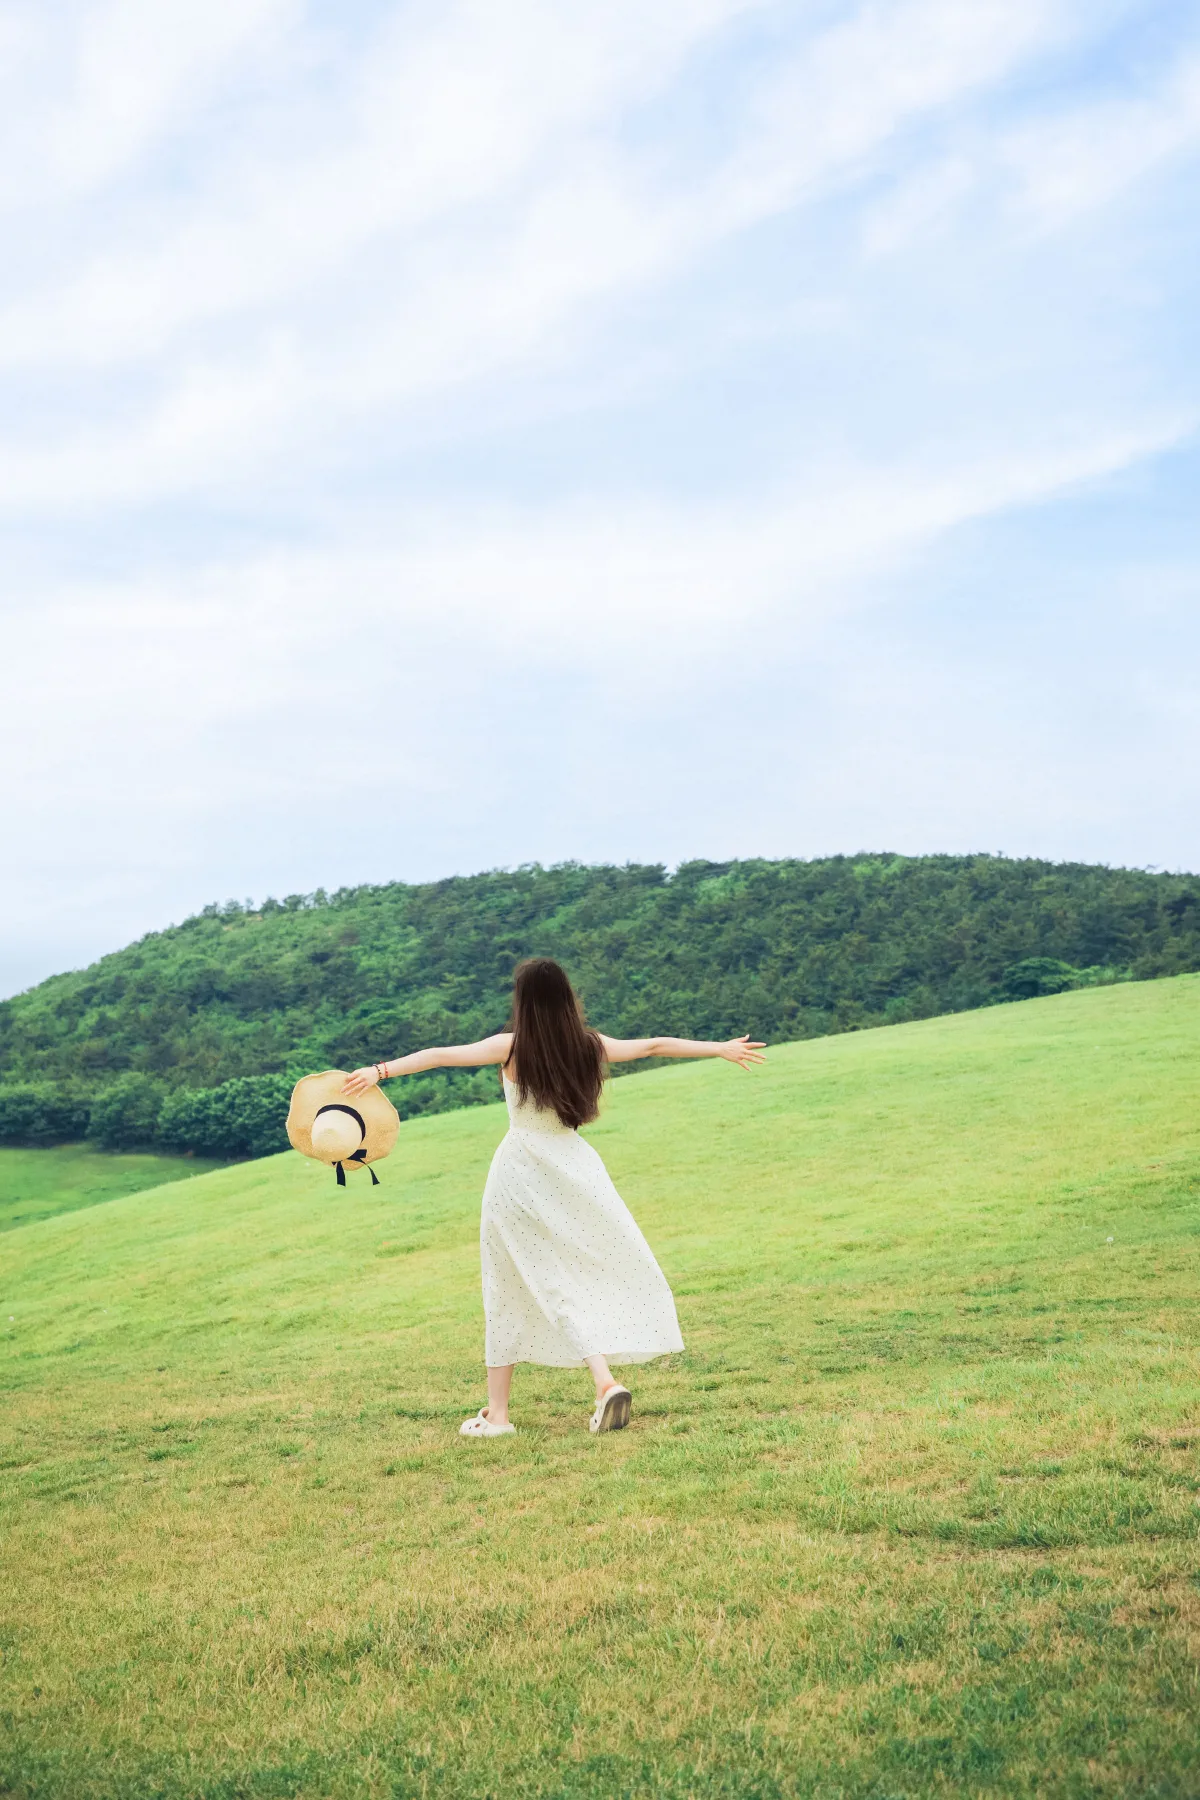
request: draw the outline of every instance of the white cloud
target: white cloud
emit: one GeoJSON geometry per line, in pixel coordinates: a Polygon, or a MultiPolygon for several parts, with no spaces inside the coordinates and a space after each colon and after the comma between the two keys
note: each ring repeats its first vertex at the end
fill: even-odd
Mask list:
{"type": "Polygon", "coordinates": [[[1049,236],[1117,201],[1164,168],[1200,152],[1200,55],[1189,45],[1156,81],[1137,94],[1104,94],[1005,124],[990,134],[975,131],[949,151],[939,149],[892,185],[891,189],[869,207],[864,222],[864,242],[868,255],[885,255],[926,241],[961,217],[967,200],[1006,234],[1049,236]]]}
{"type": "MultiPolygon", "coordinates": [[[[1188,257],[1154,263],[1153,233],[1121,235],[1196,143],[1197,73],[1186,46],[1155,86],[1096,50],[1113,19],[1135,20],[1144,0],[877,0],[799,8],[778,0],[677,0],[567,12],[554,0],[370,0],[339,15],[292,0],[154,8],[105,3],[0,11],[0,199],[8,253],[0,280],[0,525],[9,571],[0,677],[0,753],[30,772],[2,796],[10,839],[23,843],[22,893],[4,897],[24,933],[90,895],[109,917],[154,923],[154,859],[196,900],[216,892],[544,855],[815,847],[795,830],[797,781],[755,782],[735,759],[728,815],[754,839],[703,840],[722,790],[707,708],[736,669],[748,717],[766,716],[779,662],[852,640],[856,617],[992,519],[997,543],[1032,542],[1088,483],[1135,469],[1152,486],[1156,453],[1180,442],[1200,414],[1195,370],[1178,351],[1192,300],[1188,257]],[[385,786],[398,863],[313,862],[292,823],[316,784],[355,783],[367,765],[385,786]],[[569,776],[617,719],[638,741],[614,745],[604,839],[576,825],[569,776]],[[480,776],[515,736],[556,799],[545,815],[480,776]],[[1096,287],[1088,258],[1127,254],[1137,305],[1096,287]],[[658,810],[641,768],[663,711],[664,788],[658,810]]],[[[929,848],[976,805],[952,758],[929,792],[929,848]]],[[[918,768],[925,752],[871,743],[866,705],[852,767],[918,768]]],[[[778,768],[811,751],[790,695],[772,713],[778,768]]],[[[1001,729],[987,779],[1031,763],[1001,729]]],[[[1006,817],[1033,803],[1015,776],[1006,817]]]]}
{"type": "Polygon", "coordinates": [[[437,668],[430,692],[443,693],[473,663],[534,674],[586,664],[594,678],[622,687],[686,685],[692,669],[769,626],[795,640],[860,602],[864,580],[967,522],[1047,500],[1129,467],[1180,442],[1197,421],[1178,417],[1146,422],[1138,431],[1010,446],[998,453],[920,465],[818,467],[760,502],[700,511],[626,502],[618,509],[578,505],[520,513],[485,507],[403,515],[365,544],[343,543],[305,552],[293,550],[45,592],[11,627],[0,740],[15,757],[21,744],[44,739],[42,754],[72,764],[82,739],[92,741],[91,778],[104,780],[101,722],[127,718],[129,741],[165,732],[173,741],[228,720],[351,702],[368,666],[437,668]],[[56,712],[49,716],[22,672],[53,665],[56,712]]]}
{"type": "Polygon", "coordinates": [[[108,0],[108,4],[82,4],[75,9],[74,32],[64,40],[62,14],[49,8],[12,13],[6,22],[12,35],[0,63],[0,106],[5,122],[0,163],[0,200],[26,208],[93,191],[122,173],[141,156],[181,133],[226,74],[249,59],[277,49],[282,31],[297,15],[295,0],[171,0],[169,7],[150,0],[108,0]]]}
{"type": "MultiPolygon", "coordinates": [[[[235,111],[236,157],[226,150],[212,158],[190,207],[178,221],[153,200],[124,223],[122,243],[106,250],[46,305],[42,295],[14,305],[2,320],[0,352],[9,362],[141,360],[198,324],[303,293],[315,280],[344,273],[346,260],[371,241],[411,234],[557,170],[556,145],[576,143],[669,80],[681,61],[736,15],[751,9],[750,0],[711,0],[641,9],[624,0],[580,15],[538,0],[497,8],[477,0],[461,0],[441,8],[401,8],[386,22],[337,96],[314,92],[283,133],[260,133],[235,111]]],[[[143,68],[136,54],[129,62],[140,85],[143,68]]]]}
{"type": "Polygon", "coordinates": [[[1063,28],[1064,7],[1049,0],[976,0],[967,7],[954,0],[903,0],[891,6],[868,5],[818,38],[767,83],[756,101],[756,125],[722,177],[723,210],[738,223],[790,204],[813,187],[853,171],[899,131],[932,112],[1004,80],[1022,59],[1047,48],[1063,28]]]}
{"type": "Polygon", "coordinates": [[[0,315],[0,366],[150,360],[149,384],[132,403],[77,423],[41,447],[0,438],[0,508],[103,504],[243,481],[259,461],[303,444],[311,420],[322,447],[369,415],[437,390],[556,356],[598,308],[668,279],[717,245],[857,168],[904,124],[1004,74],[1056,29],[1057,9],[1044,0],[990,0],[966,10],[944,0],[903,0],[890,8],[869,7],[798,47],[750,87],[728,137],[694,167],[664,183],[653,151],[631,149],[612,134],[626,108],[646,98],[741,8],[730,0],[666,7],[647,36],[642,9],[606,8],[586,26],[538,0],[512,12],[469,3],[435,15],[402,15],[361,72],[352,110],[301,160],[254,160],[155,247],[110,252],[50,298],[35,292],[0,315]],[[221,314],[245,314],[239,336],[160,360],[171,338],[221,314]],[[342,260],[350,259],[322,308],[313,314],[311,284],[342,260]]]}
{"type": "Polygon", "coordinates": [[[1016,185],[1015,207],[1042,230],[1056,230],[1079,216],[1111,202],[1170,160],[1200,151],[1200,55],[1193,51],[1183,56],[1155,91],[1134,98],[1104,99],[1037,121],[1006,136],[998,158],[1016,185]]]}

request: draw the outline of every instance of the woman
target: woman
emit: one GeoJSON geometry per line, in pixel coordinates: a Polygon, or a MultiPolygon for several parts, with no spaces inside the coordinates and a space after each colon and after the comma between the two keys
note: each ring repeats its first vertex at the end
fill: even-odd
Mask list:
{"type": "Polygon", "coordinates": [[[520,1361],[556,1366],[586,1364],[595,1381],[596,1407],[589,1426],[594,1433],[627,1425],[632,1396],[612,1375],[608,1362],[639,1363],[683,1348],[671,1292],[652,1253],[594,1149],[576,1134],[579,1127],[597,1118],[606,1062],[625,1062],[647,1057],[720,1057],[745,1067],[762,1062],[762,1045],[743,1037],[724,1043],[658,1038],[616,1041],[590,1029],[566,974],[557,963],[540,957],[521,964],[515,973],[511,1029],[470,1045],[428,1049],[353,1072],[343,1086],[350,1098],[382,1080],[441,1067],[500,1065],[511,1126],[494,1155],[483,1197],[481,1236],[488,1403],[459,1429],[466,1437],[494,1437],[515,1431],[507,1416],[513,1368],[520,1361]]]}

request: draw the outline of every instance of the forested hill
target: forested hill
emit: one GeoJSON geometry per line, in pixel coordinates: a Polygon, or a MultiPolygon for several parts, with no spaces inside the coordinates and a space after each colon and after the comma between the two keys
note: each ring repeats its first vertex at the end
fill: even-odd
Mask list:
{"type": "MultiPolygon", "coordinates": [[[[267,901],[256,910],[229,902],[108,956],[87,970],[58,976],[0,1006],[0,1139],[38,1141],[88,1132],[101,1143],[159,1142],[220,1152],[269,1147],[278,1141],[277,1101],[292,1076],[328,1066],[350,1066],[427,1043],[475,1037],[504,1025],[513,964],[531,952],[558,956],[581,987],[593,1020],[610,1033],[726,1036],[746,1030],[773,1042],[969,1008],[1092,980],[1148,977],[1200,969],[1200,878],[992,857],[862,855],[813,861],[690,863],[669,874],[660,866],[526,868],[410,886],[397,883],[267,901]]],[[[427,1077],[393,1087],[405,1112],[495,1096],[491,1075],[427,1077]]]]}

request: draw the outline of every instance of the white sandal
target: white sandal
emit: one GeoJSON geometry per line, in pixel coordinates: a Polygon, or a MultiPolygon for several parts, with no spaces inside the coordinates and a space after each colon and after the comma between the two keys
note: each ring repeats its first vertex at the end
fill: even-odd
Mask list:
{"type": "Polygon", "coordinates": [[[590,1420],[590,1431],[594,1434],[622,1429],[628,1424],[631,1405],[631,1393],[623,1385],[615,1383],[606,1390],[590,1420]]]}
{"type": "Polygon", "coordinates": [[[516,1428],[511,1422],[499,1425],[488,1420],[486,1408],[481,1408],[477,1415],[464,1421],[459,1429],[459,1434],[464,1437],[473,1437],[488,1438],[515,1433],[516,1428]]]}

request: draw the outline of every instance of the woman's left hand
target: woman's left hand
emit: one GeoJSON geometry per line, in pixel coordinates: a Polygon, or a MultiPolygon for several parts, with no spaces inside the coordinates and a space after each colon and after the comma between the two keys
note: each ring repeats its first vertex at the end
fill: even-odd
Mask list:
{"type": "Polygon", "coordinates": [[[372,1087],[378,1085],[380,1078],[378,1069],[372,1065],[355,1070],[349,1075],[343,1085],[342,1093],[351,1097],[360,1095],[372,1087]]]}

